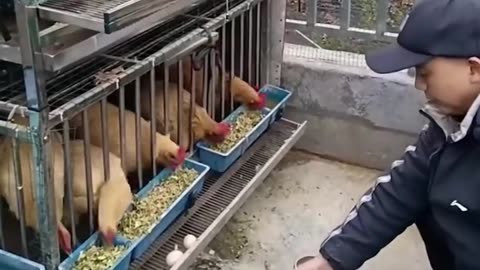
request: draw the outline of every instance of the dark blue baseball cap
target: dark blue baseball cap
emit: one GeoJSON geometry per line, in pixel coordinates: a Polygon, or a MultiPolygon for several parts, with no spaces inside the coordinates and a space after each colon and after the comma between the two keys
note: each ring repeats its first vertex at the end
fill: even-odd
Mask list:
{"type": "Polygon", "coordinates": [[[402,29],[397,38],[397,43],[393,45],[373,52],[366,55],[366,63],[372,70],[378,73],[389,73],[398,71],[423,64],[427,62],[434,57],[468,58],[475,56],[480,57],[480,0],[422,0],[411,11],[402,29]]]}

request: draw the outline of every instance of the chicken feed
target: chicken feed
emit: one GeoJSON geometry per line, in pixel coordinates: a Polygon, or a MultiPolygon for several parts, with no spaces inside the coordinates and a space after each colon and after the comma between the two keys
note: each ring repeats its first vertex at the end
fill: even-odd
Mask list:
{"type": "Polygon", "coordinates": [[[122,236],[130,240],[133,240],[150,232],[153,224],[157,223],[162,215],[169,207],[194,181],[200,174],[194,169],[183,168],[176,171],[157,186],[152,189],[146,197],[142,198],[137,198],[134,200],[132,210],[126,213],[120,221],[119,232],[122,236]]]}
{"type": "Polygon", "coordinates": [[[128,247],[126,246],[104,247],[92,246],[82,253],[79,257],[72,269],[75,270],[105,270],[111,268],[117,261],[121,257],[123,253],[128,247]]]}
{"type": "Polygon", "coordinates": [[[218,152],[226,153],[241,140],[261,121],[264,116],[261,111],[247,111],[245,112],[241,112],[233,123],[231,123],[232,128],[230,133],[222,143],[211,145],[211,149],[218,152]]]}

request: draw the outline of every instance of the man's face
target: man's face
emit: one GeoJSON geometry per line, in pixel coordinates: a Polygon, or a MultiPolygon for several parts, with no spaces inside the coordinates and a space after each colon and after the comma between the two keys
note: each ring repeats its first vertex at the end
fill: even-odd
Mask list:
{"type": "Polygon", "coordinates": [[[427,98],[441,110],[444,114],[455,116],[461,116],[465,115],[471,105],[480,92],[480,65],[477,58],[472,60],[462,59],[442,58],[438,57],[431,60],[425,64],[416,68],[416,72],[415,87],[420,90],[424,91],[427,98]]]}

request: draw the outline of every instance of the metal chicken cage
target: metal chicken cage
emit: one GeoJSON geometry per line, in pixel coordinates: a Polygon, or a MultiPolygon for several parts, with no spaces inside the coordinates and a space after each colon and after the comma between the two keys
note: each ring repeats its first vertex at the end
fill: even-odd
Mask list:
{"type": "MultiPolygon", "coordinates": [[[[270,0],[111,0],[54,0],[22,2],[14,0],[14,16],[1,16],[2,33],[8,32],[9,38],[0,39],[0,130],[3,153],[13,159],[3,158],[9,171],[0,180],[0,185],[13,184],[13,188],[0,186],[4,200],[0,206],[0,248],[44,264],[47,269],[56,269],[64,257],[58,249],[57,207],[59,203],[68,208],[66,219],[70,221],[71,241],[75,247],[96,230],[94,196],[92,184],[92,171],[96,164],[100,166],[104,180],[109,180],[112,173],[110,153],[118,152],[122,169],[126,171],[130,147],[134,147],[135,161],[128,180],[135,178],[139,188],[160,171],[152,150],[146,162],[142,154],[144,134],[148,134],[148,149],[156,149],[157,120],[154,111],[156,82],[162,80],[165,132],[169,134],[168,89],[170,84],[177,84],[176,100],[178,128],[176,143],[180,144],[182,119],[189,118],[188,147],[194,155],[192,119],[195,102],[199,103],[213,120],[220,121],[235,108],[232,95],[228,96],[232,76],[236,76],[251,85],[280,84],[285,16],[285,4],[270,0]],[[76,225],[74,202],[74,167],[84,163],[87,197],[85,224],[76,225]],[[119,145],[112,148],[110,128],[115,119],[108,118],[110,103],[118,106],[119,145]],[[61,162],[64,200],[56,200],[54,180],[59,171],[57,166],[61,162]],[[94,163],[92,132],[99,132],[102,160],[98,164],[94,163]],[[188,87],[191,93],[189,115],[180,110],[183,93],[180,89],[188,87]],[[83,139],[83,157],[76,160],[71,151],[77,138],[83,139]],[[141,110],[148,105],[150,109],[149,131],[142,134],[141,123],[146,115],[141,110]],[[128,141],[126,115],[132,115],[134,139],[128,141]],[[62,161],[51,158],[57,143],[61,143],[62,161]],[[29,182],[34,203],[26,206],[27,187],[29,182]],[[92,113],[100,118],[100,126],[89,127],[92,113]],[[142,89],[147,89],[151,100],[145,104],[140,97],[142,89]],[[29,207],[36,207],[35,224],[30,224],[29,207]],[[22,153],[23,144],[31,147],[31,155],[26,158],[22,153]],[[4,218],[8,211],[5,202],[16,217],[4,218]],[[187,59],[192,65],[186,72],[184,63],[187,59]],[[220,96],[220,105],[215,100],[220,96]]],[[[251,147],[224,173],[208,173],[204,188],[193,206],[164,232],[141,257],[131,263],[130,269],[169,269],[164,261],[167,254],[188,232],[200,236],[196,243],[173,269],[186,269],[304,132],[306,123],[297,123],[283,118],[276,121],[256,143],[251,147]]]]}

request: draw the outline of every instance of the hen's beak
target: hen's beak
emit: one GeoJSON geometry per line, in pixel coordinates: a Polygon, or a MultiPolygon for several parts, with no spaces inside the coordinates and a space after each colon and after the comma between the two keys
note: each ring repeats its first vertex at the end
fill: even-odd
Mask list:
{"type": "Polygon", "coordinates": [[[264,108],[266,104],[266,94],[264,93],[259,93],[258,95],[258,99],[256,101],[252,101],[249,105],[249,108],[255,110],[259,110],[264,108]]]}
{"type": "Polygon", "coordinates": [[[181,165],[184,161],[186,157],[187,152],[186,149],[180,146],[178,149],[176,154],[171,156],[170,160],[171,168],[174,169],[181,165]]]}
{"type": "Polygon", "coordinates": [[[72,252],[71,240],[71,236],[69,232],[63,225],[64,224],[59,224],[58,227],[58,232],[57,230],[58,235],[60,248],[66,253],[69,254],[72,252]]]}
{"type": "Polygon", "coordinates": [[[114,231],[112,229],[108,229],[106,232],[102,232],[102,236],[104,241],[107,245],[112,246],[114,243],[115,235],[116,235],[114,231]]]}
{"type": "Polygon", "coordinates": [[[229,124],[227,123],[218,123],[213,133],[211,134],[209,134],[208,139],[209,140],[215,143],[221,143],[229,134],[231,130],[231,128],[229,124]]]}

